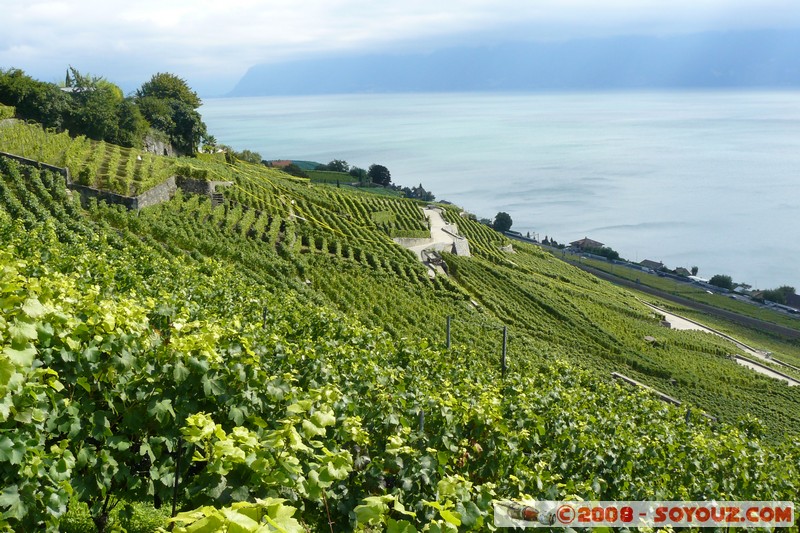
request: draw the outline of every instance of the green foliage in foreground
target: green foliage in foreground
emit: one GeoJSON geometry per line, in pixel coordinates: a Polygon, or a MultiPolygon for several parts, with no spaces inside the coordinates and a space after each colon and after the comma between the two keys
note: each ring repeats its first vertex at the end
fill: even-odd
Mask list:
{"type": "MultiPolygon", "coordinates": [[[[524,246],[515,255],[499,251],[503,239],[487,228],[458,221],[478,255],[474,261],[450,257],[459,285],[446,278],[429,281],[422,266],[373,225],[368,200],[279,178],[277,174],[236,177],[241,201],[212,209],[208,201],[188,196],[137,214],[102,206],[81,210],[51,173],[22,173],[14,162],[0,161],[0,333],[0,528],[28,531],[63,528],[76,500],[84,503],[100,531],[127,502],[146,501],[170,510],[177,485],[175,531],[254,530],[317,531],[492,531],[492,499],[523,497],[543,499],[797,499],[800,461],[795,440],[768,439],[768,426],[750,415],[711,427],[706,420],[599,377],[592,362],[605,349],[619,365],[632,358],[643,331],[657,327],[653,318],[621,291],[524,246]],[[512,372],[502,381],[489,331],[507,322],[512,332],[512,372]],[[433,341],[445,313],[465,327],[450,353],[433,341]]],[[[706,353],[704,364],[727,368],[713,357],[719,341],[674,335],[663,340],[689,366],[691,353],[706,353]]],[[[647,355],[645,370],[668,351],[647,355]]],[[[796,400],[784,386],[785,406],[796,400]]]]}

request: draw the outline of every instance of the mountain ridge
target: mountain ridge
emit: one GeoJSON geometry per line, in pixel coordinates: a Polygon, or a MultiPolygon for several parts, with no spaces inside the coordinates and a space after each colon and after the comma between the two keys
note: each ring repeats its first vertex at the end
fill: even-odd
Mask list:
{"type": "Polygon", "coordinates": [[[309,95],[314,94],[411,92],[453,92],[691,88],[760,87],[783,88],[800,87],[800,66],[795,59],[800,47],[800,31],[762,31],[714,32],[662,37],[629,36],[588,39],[547,43],[509,43],[492,46],[459,47],[406,55],[386,53],[363,55],[334,56],[271,64],[261,64],[251,67],[227,96],[309,95]]]}

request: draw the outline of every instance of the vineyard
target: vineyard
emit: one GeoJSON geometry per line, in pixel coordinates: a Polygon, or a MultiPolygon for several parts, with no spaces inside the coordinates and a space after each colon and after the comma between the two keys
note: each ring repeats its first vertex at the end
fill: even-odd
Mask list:
{"type": "MultiPolygon", "coordinates": [[[[390,240],[397,236],[429,236],[419,203],[309,183],[274,170],[208,156],[186,162],[151,156],[151,162],[118,188],[156,182],[161,169],[182,164],[182,175],[233,182],[217,207],[206,197],[178,192],[171,201],[136,212],[92,201],[84,209],[59,176],[0,158],[0,305],[0,419],[0,530],[143,531],[172,527],[174,531],[493,531],[492,501],[506,498],[613,500],[796,500],[800,481],[800,391],[742,368],[727,357],[738,348],[712,335],[663,329],[655,315],[627,292],[584,273],[535,248],[516,243],[511,253],[504,237],[446,205],[444,214],[469,240],[473,258],[445,256],[450,276],[431,278],[413,255],[390,240]],[[608,378],[617,370],[685,402],[677,408],[608,378]],[[502,326],[509,330],[509,372],[502,378],[499,358],[502,326]],[[446,317],[452,317],[452,348],[444,348],[446,317]]],[[[18,141],[0,126],[0,149],[59,165],[85,169],[88,182],[110,188],[110,169],[129,168],[124,150],[42,132],[47,142],[18,141]]]]}
{"type": "Polygon", "coordinates": [[[109,191],[126,196],[135,196],[162,182],[175,173],[177,160],[158,156],[139,150],[91,140],[83,136],[72,138],[68,132],[58,133],[47,131],[37,124],[15,121],[0,126],[0,151],[11,153],[55,166],[68,168],[73,180],[80,184],[109,191]]]}

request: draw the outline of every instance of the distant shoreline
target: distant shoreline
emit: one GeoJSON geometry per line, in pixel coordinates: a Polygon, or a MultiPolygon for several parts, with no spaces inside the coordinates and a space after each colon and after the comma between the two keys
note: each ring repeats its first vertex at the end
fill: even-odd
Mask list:
{"type": "Polygon", "coordinates": [[[702,277],[724,274],[762,289],[786,284],[800,286],[792,261],[800,252],[787,232],[800,208],[791,169],[800,167],[800,119],[795,90],[538,94],[417,94],[223,98],[208,100],[200,110],[211,131],[234,147],[255,149],[268,159],[281,157],[325,161],[340,158],[362,167],[378,162],[390,168],[395,183],[422,184],[437,195],[487,219],[502,211],[512,214],[514,229],[570,241],[585,235],[609,243],[625,257],[661,261],[673,267],[698,265],[702,277]]]}

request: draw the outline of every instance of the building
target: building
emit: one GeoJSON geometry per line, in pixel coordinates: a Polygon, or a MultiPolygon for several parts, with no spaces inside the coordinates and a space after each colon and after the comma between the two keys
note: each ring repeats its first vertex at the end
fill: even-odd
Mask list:
{"type": "Polygon", "coordinates": [[[283,168],[288,166],[292,164],[292,160],[271,160],[273,161],[268,161],[268,166],[276,168],[283,168]]]}
{"type": "Polygon", "coordinates": [[[570,244],[571,247],[581,250],[594,249],[601,248],[605,245],[603,243],[584,237],[583,239],[572,242],[570,244]]]}
{"type": "Polygon", "coordinates": [[[638,264],[643,267],[654,271],[658,271],[665,267],[663,263],[645,259],[638,264]]]}

